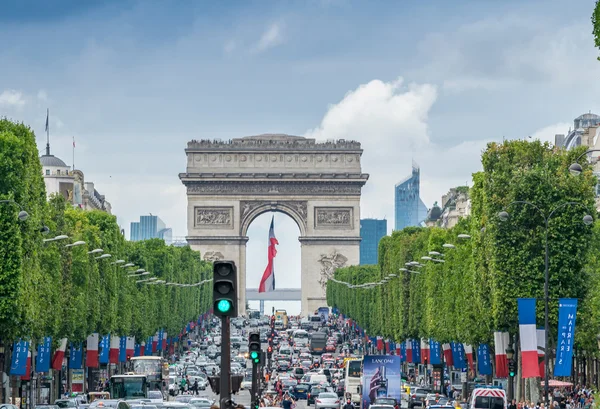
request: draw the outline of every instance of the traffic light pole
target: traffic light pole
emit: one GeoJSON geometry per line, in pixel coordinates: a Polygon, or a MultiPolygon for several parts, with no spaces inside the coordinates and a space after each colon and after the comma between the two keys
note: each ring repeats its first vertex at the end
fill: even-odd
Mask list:
{"type": "Polygon", "coordinates": [[[259,364],[253,363],[252,372],[252,380],[251,401],[252,409],[259,409],[258,393],[260,380],[259,377],[259,364]]]}
{"type": "Polygon", "coordinates": [[[231,368],[230,329],[230,319],[227,315],[221,318],[221,362],[220,385],[220,409],[233,409],[233,403],[231,399],[231,368]]]}

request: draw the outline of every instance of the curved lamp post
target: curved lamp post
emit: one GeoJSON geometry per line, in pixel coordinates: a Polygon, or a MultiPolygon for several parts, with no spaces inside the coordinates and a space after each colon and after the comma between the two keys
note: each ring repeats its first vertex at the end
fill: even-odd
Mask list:
{"type": "MultiPolygon", "coordinates": [[[[587,210],[583,204],[578,202],[565,202],[555,207],[547,216],[538,206],[528,201],[513,201],[506,206],[509,207],[515,204],[527,205],[532,207],[541,215],[544,220],[544,234],[545,256],[545,271],[544,294],[545,316],[545,340],[544,344],[548,347],[549,323],[549,256],[548,235],[549,223],[556,211],[567,206],[580,206],[587,210]]],[[[544,371],[544,394],[545,402],[549,402],[549,352],[544,355],[544,362],[545,366],[544,371]]],[[[497,217],[501,222],[505,222],[510,219],[510,215],[505,209],[498,213],[497,217]]],[[[593,217],[587,213],[582,219],[583,223],[587,226],[593,223],[593,217]]]]}
{"type": "Polygon", "coordinates": [[[600,150],[600,149],[590,149],[583,153],[579,156],[576,158],[575,162],[570,165],[569,167],[569,171],[573,176],[577,176],[581,174],[583,172],[583,168],[582,167],[578,162],[581,158],[589,153],[595,152],[599,152],[600,150]]]}

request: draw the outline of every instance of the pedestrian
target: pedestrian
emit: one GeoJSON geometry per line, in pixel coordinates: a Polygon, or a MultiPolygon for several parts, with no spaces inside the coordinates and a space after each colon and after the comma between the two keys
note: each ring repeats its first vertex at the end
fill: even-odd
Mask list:
{"type": "Polygon", "coordinates": [[[199,394],[198,390],[199,388],[198,381],[199,380],[195,379],[192,389],[193,390],[193,394],[197,395],[199,394]]]}

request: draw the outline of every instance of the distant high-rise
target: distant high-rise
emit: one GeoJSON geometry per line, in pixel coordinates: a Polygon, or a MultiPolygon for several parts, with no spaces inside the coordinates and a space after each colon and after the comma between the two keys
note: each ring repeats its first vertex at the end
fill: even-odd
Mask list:
{"type": "Polygon", "coordinates": [[[360,219],[360,234],[361,238],[360,249],[360,265],[371,264],[378,264],[378,245],[381,238],[387,235],[387,220],[369,219],[360,219]]]}
{"type": "Polygon", "coordinates": [[[413,161],[412,170],[412,174],[397,184],[395,186],[395,230],[401,230],[406,227],[414,226],[418,226],[427,218],[427,208],[420,197],[420,170],[417,164],[413,161]]]}
{"type": "Polygon", "coordinates": [[[140,216],[140,222],[131,222],[130,229],[130,241],[136,241],[145,240],[153,238],[159,238],[164,240],[168,244],[170,244],[172,240],[172,229],[166,227],[165,223],[157,216],[151,215],[140,216]]]}

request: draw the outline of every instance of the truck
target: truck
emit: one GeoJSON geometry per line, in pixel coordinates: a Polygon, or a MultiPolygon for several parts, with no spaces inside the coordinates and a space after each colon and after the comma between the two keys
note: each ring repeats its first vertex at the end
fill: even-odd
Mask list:
{"type": "Polygon", "coordinates": [[[288,327],[288,318],[286,310],[281,309],[275,311],[275,316],[276,320],[281,320],[283,323],[283,329],[287,329],[288,327]]]}
{"type": "Polygon", "coordinates": [[[356,408],[360,407],[361,401],[361,388],[363,368],[363,358],[349,358],[344,360],[344,377],[345,399],[350,398],[353,405],[356,408]]]}
{"type": "Polygon", "coordinates": [[[320,316],[323,323],[324,324],[326,324],[328,320],[329,316],[329,307],[319,307],[317,311],[317,314],[320,316]]]}

